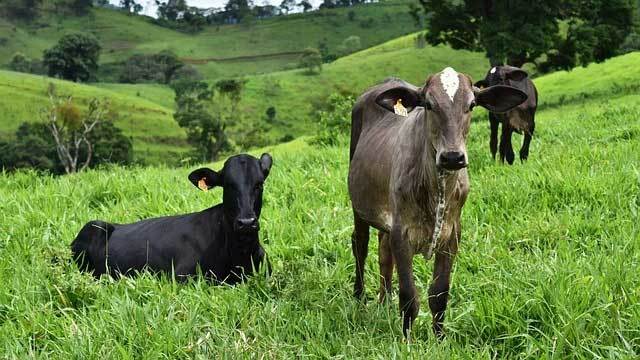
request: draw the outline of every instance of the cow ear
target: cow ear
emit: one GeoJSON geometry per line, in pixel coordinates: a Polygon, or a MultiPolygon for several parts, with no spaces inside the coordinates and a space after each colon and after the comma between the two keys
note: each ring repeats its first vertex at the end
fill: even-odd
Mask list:
{"type": "Polygon", "coordinates": [[[263,153],[260,158],[260,167],[264,175],[265,179],[269,175],[273,160],[270,154],[266,153],[263,153]]]}
{"type": "Polygon", "coordinates": [[[528,77],[528,75],[526,71],[519,69],[511,69],[504,75],[510,80],[517,81],[521,81],[526,78],[528,77]]]}
{"type": "Polygon", "coordinates": [[[407,112],[411,112],[416,106],[424,106],[425,102],[420,88],[415,89],[405,86],[398,86],[389,89],[379,94],[375,100],[376,103],[391,112],[395,112],[394,108],[400,99],[402,106],[406,107],[407,112]]]}
{"type": "Polygon", "coordinates": [[[222,185],[222,179],[221,175],[217,172],[211,169],[207,168],[201,168],[194,171],[189,174],[188,179],[197,187],[204,191],[206,191],[213,187],[222,185]]]}
{"type": "Polygon", "coordinates": [[[479,89],[473,89],[477,104],[482,106],[492,112],[503,113],[508,111],[526,101],[527,97],[526,93],[514,87],[502,85],[496,85],[481,90],[479,89]]]}
{"type": "Polygon", "coordinates": [[[488,87],[488,82],[484,79],[482,80],[480,80],[475,83],[474,86],[480,89],[482,89],[488,87]]]}

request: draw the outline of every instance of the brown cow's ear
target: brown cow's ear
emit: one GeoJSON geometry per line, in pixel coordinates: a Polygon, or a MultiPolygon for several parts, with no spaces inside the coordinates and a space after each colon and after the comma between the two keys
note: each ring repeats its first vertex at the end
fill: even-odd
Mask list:
{"type": "Polygon", "coordinates": [[[399,86],[387,90],[380,94],[375,100],[376,103],[391,112],[394,112],[394,107],[401,99],[401,104],[406,108],[407,112],[411,112],[416,106],[424,106],[424,100],[421,89],[417,88],[415,89],[404,86],[399,86]]]}
{"type": "Polygon", "coordinates": [[[265,178],[269,175],[271,167],[272,167],[273,160],[270,154],[266,153],[263,153],[260,158],[260,166],[265,178]]]}
{"type": "Polygon", "coordinates": [[[217,172],[208,168],[200,168],[190,173],[188,179],[197,187],[204,191],[206,191],[211,188],[222,185],[222,179],[221,175],[217,172]]]}
{"type": "Polygon", "coordinates": [[[492,112],[501,113],[506,112],[526,101],[527,97],[526,93],[514,87],[502,85],[495,85],[482,90],[475,88],[474,93],[477,104],[482,106],[492,112]]]}
{"type": "Polygon", "coordinates": [[[528,75],[524,70],[518,69],[510,69],[505,73],[506,77],[510,80],[517,81],[521,81],[529,76],[528,75]]]}

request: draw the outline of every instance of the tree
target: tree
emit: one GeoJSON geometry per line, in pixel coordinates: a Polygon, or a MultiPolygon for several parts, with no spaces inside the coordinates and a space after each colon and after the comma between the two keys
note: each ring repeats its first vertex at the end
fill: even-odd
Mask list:
{"type": "Polygon", "coordinates": [[[96,38],[91,35],[77,33],[63,36],[53,48],[44,51],[43,62],[48,69],[49,76],[57,76],[67,80],[78,81],[87,81],[93,78],[98,68],[98,61],[101,47],[96,38]]]}
{"type": "Polygon", "coordinates": [[[229,0],[225,6],[225,11],[231,19],[235,20],[238,24],[240,22],[251,13],[251,8],[253,4],[251,0],[229,0]]]}
{"type": "Polygon", "coordinates": [[[12,18],[29,21],[33,20],[38,14],[38,9],[42,2],[42,0],[2,0],[0,3],[0,14],[4,14],[8,18],[12,18]]]}
{"type": "Polygon", "coordinates": [[[16,52],[12,57],[11,61],[8,65],[9,69],[19,72],[30,73],[32,68],[31,61],[27,56],[20,52],[16,52]]]}
{"type": "Polygon", "coordinates": [[[158,7],[157,13],[159,18],[165,20],[172,21],[176,21],[188,8],[185,0],[169,0],[165,2],[158,0],[156,0],[156,4],[158,7]]]}
{"type": "Polygon", "coordinates": [[[275,121],[276,115],[276,108],[273,106],[271,106],[266,109],[265,114],[267,118],[267,122],[272,123],[275,121]]]}
{"type": "Polygon", "coordinates": [[[42,118],[49,128],[55,142],[55,150],[64,169],[67,174],[82,171],[88,167],[92,160],[94,149],[91,134],[95,127],[102,122],[109,120],[110,106],[108,101],[101,101],[94,98],[89,103],[88,110],[85,114],[74,104],[72,97],[58,97],[54,84],[50,84],[48,91],[50,104],[47,108],[43,109],[42,118]]]}
{"type": "Polygon", "coordinates": [[[75,15],[79,16],[84,15],[86,15],[93,6],[93,0],[72,0],[70,4],[69,3],[69,8],[73,11],[75,15]]]}
{"type": "Polygon", "coordinates": [[[322,57],[318,49],[312,48],[306,48],[300,58],[300,67],[306,68],[308,74],[313,74],[316,67],[319,73],[322,69],[322,57]]]}
{"type": "Polygon", "coordinates": [[[312,5],[309,1],[305,0],[303,0],[297,5],[300,7],[302,7],[303,11],[303,13],[305,13],[311,10],[312,10],[313,6],[312,5]]]}
{"type": "Polygon", "coordinates": [[[137,14],[141,12],[143,10],[143,6],[135,1],[136,0],[120,0],[120,5],[126,12],[131,13],[137,14]]]}
{"type": "Polygon", "coordinates": [[[231,147],[225,131],[226,126],[224,122],[224,116],[219,106],[215,107],[213,101],[214,92],[205,82],[197,81],[182,80],[172,84],[175,94],[175,98],[177,109],[174,114],[174,118],[181,127],[185,128],[187,135],[187,140],[194,148],[196,158],[202,161],[214,161],[220,152],[231,147]]]}
{"type": "Polygon", "coordinates": [[[285,14],[287,14],[291,11],[295,9],[296,5],[295,0],[282,0],[281,4],[280,2],[280,7],[285,14]]]}
{"type": "MultiPolygon", "coordinates": [[[[534,62],[545,54],[552,61],[562,61],[563,67],[603,60],[613,54],[612,50],[617,49],[631,29],[633,7],[632,0],[595,1],[555,0],[528,1],[522,0],[499,1],[449,0],[419,0],[428,15],[428,31],[426,37],[428,42],[432,44],[446,43],[457,49],[485,50],[492,66],[506,63],[516,66],[521,66],[526,62],[534,62]],[[567,23],[569,27],[566,36],[560,32],[560,22],[567,23]]],[[[555,63],[547,66],[547,68],[559,67],[555,63]]]]}

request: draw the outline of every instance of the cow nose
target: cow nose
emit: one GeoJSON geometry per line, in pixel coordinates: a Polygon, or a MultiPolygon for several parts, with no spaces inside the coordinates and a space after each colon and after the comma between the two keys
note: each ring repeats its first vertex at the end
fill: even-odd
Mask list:
{"type": "Polygon", "coordinates": [[[238,230],[257,230],[258,228],[258,222],[256,218],[255,217],[252,217],[248,218],[238,218],[236,221],[236,226],[238,230]]]}
{"type": "Polygon", "coordinates": [[[449,151],[447,152],[443,152],[440,156],[439,162],[440,166],[448,170],[457,170],[463,168],[467,166],[465,159],[465,156],[463,152],[455,151],[449,151]]]}

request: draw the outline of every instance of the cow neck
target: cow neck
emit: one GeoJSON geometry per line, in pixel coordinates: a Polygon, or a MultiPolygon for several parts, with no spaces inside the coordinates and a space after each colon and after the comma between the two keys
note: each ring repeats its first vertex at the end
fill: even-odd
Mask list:
{"type": "Polygon", "coordinates": [[[226,215],[223,210],[222,221],[223,235],[225,239],[225,243],[230,254],[231,253],[241,253],[243,254],[256,252],[259,247],[259,232],[245,233],[241,233],[234,230],[233,228],[232,221],[228,220],[226,215]]]}

